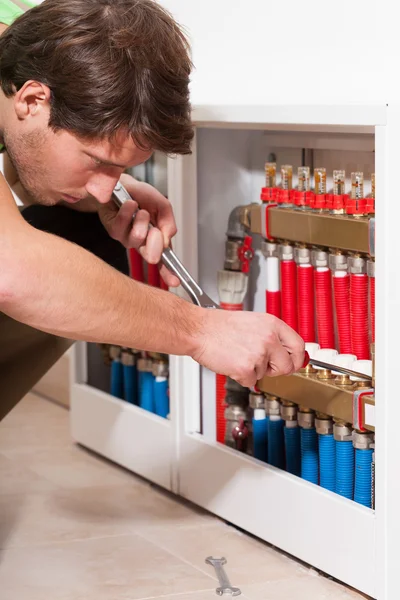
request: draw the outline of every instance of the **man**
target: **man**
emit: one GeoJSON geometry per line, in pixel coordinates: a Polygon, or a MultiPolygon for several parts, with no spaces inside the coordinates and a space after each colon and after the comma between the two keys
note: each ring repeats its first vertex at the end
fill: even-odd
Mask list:
{"type": "MultiPolygon", "coordinates": [[[[0,135],[13,169],[0,179],[0,368],[2,391],[0,417],[5,415],[73,340],[106,343],[175,355],[187,355],[216,372],[227,375],[248,387],[264,375],[290,374],[303,366],[304,344],[296,333],[272,315],[201,309],[169,293],[137,283],[118,271],[125,268],[112,262],[121,245],[106,249],[105,231],[126,248],[136,247],[149,263],[158,264],[163,250],[177,232],[170,203],[154,189],[123,174],[126,169],[146,161],[156,149],[169,154],[189,154],[193,135],[188,88],[191,65],[187,41],[170,15],[152,0],[46,0],[17,19],[0,37],[0,135]],[[135,199],[118,210],[109,197],[120,178],[135,199]],[[9,185],[17,187],[27,208],[22,215],[15,204],[9,185]],[[89,216],[95,233],[82,227],[82,220],[89,216]],[[132,227],[132,215],[139,209],[132,227]],[[154,227],[147,233],[150,220],[154,227]]],[[[170,286],[178,285],[176,278],[163,267],[160,272],[170,286]]]]}

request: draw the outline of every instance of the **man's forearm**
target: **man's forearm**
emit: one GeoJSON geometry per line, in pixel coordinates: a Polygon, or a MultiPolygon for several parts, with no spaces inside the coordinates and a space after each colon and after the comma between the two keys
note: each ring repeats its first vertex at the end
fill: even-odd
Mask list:
{"type": "Polygon", "coordinates": [[[8,244],[5,236],[0,243],[0,255],[2,264],[7,266],[1,277],[0,294],[0,310],[18,320],[34,327],[63,337],[88,341],[109,343],[146,350],[175,354],[193,354],[196,350],[197,335],[201,326],[202,310],[197,308],[173,295],[138,283],[121,274],[81,248],[54,236],[35,230],[25,223],[15,228],[8,244]]]}

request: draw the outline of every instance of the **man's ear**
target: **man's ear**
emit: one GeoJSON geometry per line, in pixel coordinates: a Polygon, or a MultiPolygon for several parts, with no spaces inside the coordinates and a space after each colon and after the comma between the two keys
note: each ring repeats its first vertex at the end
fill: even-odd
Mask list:
{"type": "Polygon", "coordinates": [[[51,93],[48,86],[40,82],[29,80],[16,93],[13,99],[15,110],[17,117],[21,120],[31,117],[38,116],[45,111],[47,115],[49,110],[51,93]]]}
{"type": "Polygon", "coordinates": [[[2,23],[0,23],[0,35],[6,31],[8,27],[6,24],[2,23]]]}

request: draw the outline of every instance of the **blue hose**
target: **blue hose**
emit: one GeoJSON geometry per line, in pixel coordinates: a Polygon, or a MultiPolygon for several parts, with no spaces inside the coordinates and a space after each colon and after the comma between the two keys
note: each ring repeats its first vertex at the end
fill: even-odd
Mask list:
{"type": "Polygon", "coordinates": [[[354,501],[367,507],[372,508],[372,461],[373,449],[355,449],[355,478],[354,501]]]}
{"type": "Polygon", "coordinates": [[[285,427],[284,430],[285,447],[286,461],[286,471],[296,476],[300,476],[301,472],[300,447],[300,430],[298,426],[291,428],[285,427]]]}
{"type": "Polygon", "coordinates": [[[353,500],[354,484],[354,449],[352,441],[341,441],[335,440],[336,450],[336,484],[335,489],[336,493],[349,499],[353,500]]]}
{"type": "Polygon", "coordinates": [[[159,417],[167,418],[170,409],[169,404],[169,400],[168,379],[165,377],[156,377],[154,381],[154,396],[155,412],[159,417]]]}
{"type": "Polygon", "coordinates": [[[122,364],[119,358],[113,360],[111,364],[111,379],[110,383],[111,395],[117,398],[124,399],[123,378],[123,369],[122,364]]]}
{"type": "Polygon", "coordinates": [[[138,382],[137,369],[136,365],[123,365],[123,371],[124,393],[124,399],[128,402],[132,404],[138,404],[138,382]]]}
{"type": "Polygon", "coordinates": [[[154,399],[154,377],[152,373],[147,371],[139,371],[139,406],[143,409],[153,413],[155,412],[154,399]]]}
{"type": "Polygon", "coordinates": [[[268,428],[268,463],[273,466],[282,469],[285,467],[284,444],[284,435],[283,431],[284,425],[284,421],[280,418],[277,420],[273,420],[269,417],[268,428]]]}
{"type": "Polygon", "coordinates": [[[318,484],[318,440],[316,430],[315,428],[307,429],[301,428],[301,477],[311,483],[318,484]]]}
{"type": "Polygon", "coordinates": [[[333,434],[319,434],[319,462],[320,486],[335,493],[336,485],[336,461],[335,442],[333,434]]]}
{"type": "Polygon", "coordinates": [[[269,420],[267,417],[262,419],[254,419],[254,417],[252,421],[253,431],[253,454],[254,458],[264,462],[268,462],[268,424],[269,420]]]}

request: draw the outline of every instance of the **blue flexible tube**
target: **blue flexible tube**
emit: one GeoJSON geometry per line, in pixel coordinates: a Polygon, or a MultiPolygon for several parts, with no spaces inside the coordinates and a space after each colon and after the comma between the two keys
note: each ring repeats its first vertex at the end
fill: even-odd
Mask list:
{"type": "Polygon", "coordinates": [[[168,379],[165,377],[156,377],[154,381],[154,395],[155,413],[159,416],[165,418],[168,416],[170,407],[169,406],[169,402],[168,379]]]}
{"type": "Polygon", "coordinates": [[[336,493],[349,499],[353,500],[354,486],[354,449],[352,441],[341,441],[335,440],[336,450],[336,484],[335,489],[336,493]]]}
{"type": "Polygon", "coordinates": [[[319,434],[319,462],[320,486],[335,493],[336,485],[336,461],[335,442],[333,434],[319,434]]]}
{"type": "Polygon", "coordinates": [[[285,427],[284,430],[285,447],[286,461],[286,471],[296,476],[300,476],[301,472],[300,447],[300,428],[297,426],[292,428],[285,427]]]}
{"type": "Polygon", "coordinates": [[[110,387],[111,395],[118,398],[122,399],[124,398],[123,381],[123,368],[120,359],[114,359],[111,364],[111,376],[110,387]]]}
{"type": "Polygon", "coordinates": [[[284,444],[284,435],[283,431],[284,425],[284,421],[280,418],[277,420],[269,418],[268,425],[268,463],[273,466],[282,469],[285,467],[284,444]]]}
{"type": "Polygon", "coordinates": [[[138,404],[138,384],[137,369],[136,365],[123,365],[123,371],[124,393],[124,399],[128,402],[132,404],[138,404]]]}
{"type": "Polygon", "coordinates": [[[318,440],[316,430],[315,428],[307,429],[301,428],[301,477],[311,483],[318,484],[318,440]]]}
{"type": "Polygon", "coordinates": [[[151,372],[143,371],[139,371],[139,406],[145,410],[153,413],[155,412],[154,399],[154,377],[151,372]]]}
{"type": "Polygon", "coordinates": [[[370,508],[372,507],[372,461],[373,449],[355,449],[355,478],[354,501],[370,508]]]}
{"type": "Polygon", "coordinates": [[[252,421],[253,431],[253,457],[264,462],[268,462],[268,425],[269,419],[267,417],[260,419],[254,419],[254,417],[252,421]]]}

